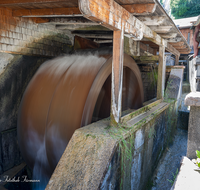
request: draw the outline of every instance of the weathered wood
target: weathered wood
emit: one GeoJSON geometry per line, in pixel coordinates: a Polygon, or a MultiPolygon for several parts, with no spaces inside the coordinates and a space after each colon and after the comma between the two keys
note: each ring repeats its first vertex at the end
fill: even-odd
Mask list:
{"type": "Polygon", "coordinates": [[[133,56],[134,60],[138,63],[157,63],[159,60],[159,56],[157,55],[154,55],[150,56],[133,56]]]}
{"type": "Polygon", "coordinates": [[[176,55],[180,56],[180,52],[171,45],[172,44],[167,43],[167,46],[165,46],[166,50],[175,55],[176,55]]]}
{"type": "Polygon", "coordinates": [[[176,55],[175,58],[175,65],[179,65],[179,57],[181,56],[176,55]]]}
{"type": "Polygon", "coordinates": [[[152,13],[154,13],[156,9],[156,4],[154,3],[148,3],[146,4],[136,4],[120,5],[124,8],[129,12],[133,14],[134,15],[144,15],[152,13]]]}
{"type": "Polygon", "coordinates": [[[133,38],[137,40],[141,40],[143,36],[142,29],[143,24],[126,10],[118,4],[113,0],[100,0],[102,1],[96,0],[80,0],[79,3],[79,7],[84,16],[89,19],[93,21],[95,21],[108,28],[112,30],[122,30],[122,23],[124,23],[124,33],[126,34],[130,34],[133,38]]]}
{"type": "Polygon", "coordinates": [[[177,35],[177,33],[169,33],[165,34],[161,34],[159,35],[163,38],[167,38],[167,39],[171,38],[175,38],[177,35]]]}
{"type": "Polygon", "coordinates": [[[156,26],[160,25],[164,23],[166,19],[166,17],[162,16],[153,16],[149,17],[151,16],[148,17],[141,16],[137,17],[137,18],[146,25],[151,26],[156,26]]]}
{"type": "Polygon", "coordinates": [[[99,48],[99,44],[96,43],[91,40],[79,37],[80,36],[75,36],[74,39],[74,50],[81,49],[92,49],[99,48]]]}
{"type": "Polygon", "coordinates": [[[129,55],[132,56],[140,56],[140,43],[139,41],[135,41],[132,39],[125,36],[124,39],[124,52],[129,55]]]}
{"type": "Polygon", "coordinates": [[[158,72],[157,88],[157,99],[163,99],[164,95],[165,81],[165,71],[166,67],[165,52],[165,47],[163,46],[159,46],[159,57],[158,72]]]}
{"type": "Polygon", "coordinates": [[[170,32],[170,31],[172,28],[172,26],[150,26],[150,28],[154,31],[158,33],[166,33],[170,32]]]}
{"type": "Polygon", "coordinates": [[[90,25],[92,26],[99,25],[98,23],[94,22],[91,21],[83,17],[68,17],[62,18],[59,17],[55,18],[48,18],[49,22],[48,20],[49,24],[64,25],[81,25],[90,26],[90,25]]]}
{"type": "Polygon", "coordinates": [[[113,43],[113,40],[94,40],[94,42],[98,43],[102,43],[100,44],[105,43],[113,43]]]}
{"type": "Polygon", "coordinates": [[[123,70],[123,66],[124,46],[124,33],[123,29],[122,31],[117,30],[119,31],[114,31],[113,36],[113,53],[112,72],[111,92],[111,125],[115,125],[120,122],[121,114],[121,110],[122,94],[122,90],[123,70]]]}
{"type": "Polygon", "coordinates": [[[171,44],[173,46],[180,46],[184,45],[184,42],[169,42],[169,44],[171,44]]]}
{"type": "Polygon", "coordinates": [[[82,16],[80,11],[78,7],[72,7],[70,8],[59,8],[43,9],[25,9],[13,10],[13,16],[16,17],[38,17],[52,15],[70,15],[75,16],[77,15],[82,16]]]}
{"type": "Polygon", "coordinates": [[[113,35],[105,34],[90,34],[76,33],[73,32],[74,35],[76,35],[87,38],[93,38],[108,39],[113,39],[113,35]]]}
{"type": "MultiPolygon", "coordinates": [[[[92,31],[90,30],[95,31],[110,31],[109,29],[104,27],[100,25],[89,26],[87,25],[61,25],[63,26],[58,25],[57,24],[56,29],[63,30],[75,30],[88,31],[92,31]]],[[[47,24],[49,23],[44,23],[47,24]]]]}
{"type": "Polygon", "coordinates": [[[43,23],[47,23],[51,20],[50,19],[46,18],[32,18],[35,23],[39,24],[43,23]]]}
{"type": "Polygon", "coordinates": [[[179,42],[183,40],[181,37],[175,37],[177,38],[173,38],[165,39],[168,43],[169,42],[174,43],[179,42]]]}

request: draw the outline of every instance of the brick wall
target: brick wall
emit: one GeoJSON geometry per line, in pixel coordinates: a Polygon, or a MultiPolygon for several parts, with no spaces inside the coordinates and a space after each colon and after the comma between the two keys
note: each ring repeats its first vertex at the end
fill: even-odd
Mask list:
{"type": "Polygon", "coordinates": [[[33,18],[13,17],[11,9],[4,8],[0,8],[0,52],[12,53],[16,53],[26,55],[32,55],[53,56],[57,56],[64,53],[68,52],[70,48],[71,42],[68,36],[61,31],[56,30],[53,26],[46,24],[36,24],[33,18]]]}

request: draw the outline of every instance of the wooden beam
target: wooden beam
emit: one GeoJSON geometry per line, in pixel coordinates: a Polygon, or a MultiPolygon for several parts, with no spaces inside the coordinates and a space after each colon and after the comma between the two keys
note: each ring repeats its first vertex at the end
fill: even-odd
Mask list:
{"type": "Polygon", "coordinates": [[[4,5],[4,6],[13,4],[18,5],[23,4],[27,4],[42,3],[55,3],[66,2],[63,0],[1,0],[0,3],[0,5],[4,5]]]}
{"type": "Polygon", "coordinates": [[[62,25],[85,25],[90,26],[90,25],[92,26],[99,25],[98,23],[94,22],[91,21],[83,17],[69,17],[61,18],[57,17],[59,18],[48,18],[49,22],[48,20],[49,24],[62,25]]]}
{"type": "Polygon", "coordinates": [[[153,16],[145,17],[141,16],[136,18],[138,18],[138,19],[146,25],[149,26],[156,26],[160,25],[164,23],[166,19],[166,17],[162,16],[153,16]]]}
{"type": "MultiPolygon", "coordinates": [[[[56,29],[63,30],[77,30],[88,31],[92,31],[90,30],[95,31],[110,31],[110,30],[100,25],[95,25],[93,26],[89,25],[91,26],[85,25],[61,25],[63,26],[58,25],[57,27],[56,25],[56,29]]],[[[46,24],[48,24],[47,22],[46,24]]]]}
{"type": "Polygon", "coordinates": [[[176,55],[180,56],[180,52],[171,45],[168,43],[167,42],[166,50],[175,55],[176,55]]]}
{"type": "Polygon", "coordinates": [[[184,45],[184,42],[169,42],[169,44],[171,44],[173,46],[180,46],[184,45]]]}
{"type": "Polygon", "coordinates": [[[46,18],[32,18],[35,23],[39,24],[43,23],[47,23],[51,20],[50,19],[46,18]]]}
{"type": "Polygon", "coordinates": [[[79,6],[80,10],[83,14],[83,16],[93,21],[95,21],[104,26],[112,30],[120,30],[124,29],[124,33],[126,34],[130,34],[133,38],[137,40],[141,40],[143,36],[142,27],[142,23],[122,7],[113,0],[80,0],[79,2],[79,6]],[[121,27],[123,26],[124,28],[121,27]]]}
{"type": "Polygon", "coordinates": [[[172,28],[172,26],[150,26],[151,29],[157,33],[166,33],[170,32],[170,31],[172,28]]]}
{"type": "Polygon", "coordinates": [[[179,57],[181,56],[176,55],[175,58],[175,65],[179,65],[179,57]]]}
{"type": "Polygon", "coordinates": [[[123,68],[124,48],[124,33],[122,29],[122,31],[118,30],[119,31],[114,31],[113,36],[113,54],[112,69],[112,73],[111,92],[111,125],[115,125],[120,122],[121,117],[122,97],[123,72],[123,68]]]}
{"type": "Polygon", "coordinates": [[[167,38],[167,39],[171,38],[175,38],[177,35],[177,33],[169,33],[165,34],[161,34],[159,35],[163,38],[167,38]]]}
{"type": "Polygon", "coordinates": [[[13,16],[16,17],[40,17],[44,16],[46,17],[54,15],[56,16],[60,15],[64,16],[65,15],[78,16],[82,16],[80,11],[78,7],[72,7],[70,8],[58,8],[42,9],[21,9],[13,10],[13,16]]]}
{"type": "Polygon", "coordinates": [[[129,55],[132,56],[140,56],[140,41],[135,41],[132,39],[125,36],[124,39],[124,52],[129,55]]]}
{"type": "Polygon", "coordinates": [[[94,42],[98,43],[102,43],[100,44],[105,43],[113,43],[113,40],[94,40],[94,42]]]}
{"type": "Polygon", "coordinates": [[[179,42],[183,40],[181,37],[177,37],[175,38],[171,38],[165,39],[166,41],[172,43],[179,42]]]}
{"type": "Polygon", "coordinates": [[[138,63],[157,63],[159,60],[159,56],[157,55],[154,55],[150,56],[133,56],[134,60],[138,63]]]}
{"type": "Polygon", "coordinates": [[[156,4],[154,3],[147,3],[145,4],[136,4],[120,5],[124,8],[129,12],[133,14],[134,15],[147,15],[151,13],[154,13],[156,9],[156,4]]]}
{"type": "Polygon", "coordinates": [[[113,39],[113,35],[105,34],[90,34],[76,33],[72,32],[72,34],[86,38],[94,38],[98,39],[96,38],[105,39],[113,39]]]}
{"type": "Polygon", "coordinates": [[[157,99],[163,99],[164,97],[165,80],[165,72],[166,66],[165,51],[165,47],[163,46],[159,46],[159,57],[158,72],[157,88],[157,99]]]}
{"type": "Polygon", "coordinates": [[[74,50],[81,49],[94,49],[99,48],[99,44],[96,43],[91,40],[79,37],[80,36],[75,36],[74,39],[74,50]]]}

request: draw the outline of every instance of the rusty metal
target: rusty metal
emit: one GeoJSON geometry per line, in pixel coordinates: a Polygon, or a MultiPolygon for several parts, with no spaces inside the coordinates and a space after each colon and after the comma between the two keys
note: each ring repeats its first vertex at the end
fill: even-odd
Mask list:
{"type": "MultiPolygon", "coordinates": [[[[92,56],[82,56],[72,56],[57,58],[46,63],[41,66],[29,84],[24,94],[19,111],[18,124],[18,135],[19,145],[23,156],[28,165],[33,168],[39,156],[43,155],[44,159],[39,159],[41,163],[43,171],[50,176],[58,162],[71,137],[75,130],[92,122],[108,117],[110,113],[111,97],[111,81],[112,55],[108,58],[92,56]]],[[[143,101],[143,87],[139,69],[133,59],[129,56],[124,54],[124,68],[122,98],[122,110],[141,108],[143,101]]]]}

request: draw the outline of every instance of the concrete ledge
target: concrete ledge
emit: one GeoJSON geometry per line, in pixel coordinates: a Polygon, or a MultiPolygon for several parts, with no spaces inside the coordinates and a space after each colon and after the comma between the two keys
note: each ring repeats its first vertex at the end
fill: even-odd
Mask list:
{"type": "MultiPolygon", "coordinates": [[[[109,126],[109,120],[104,120],[97,122],[76,130],[71,139],[56,168],[45,190],[56,189],[77,189],[75,190],[84,189],[107,189],[108,186],[119,186],[120,180],[124,174],[120,173],[121,154],[119,151],[119,142],[129,138],[133,138],[133,144],[130,145],[134,147],[133,157],[131,162],[133,166],[129,166],[130,170],[129,176],[132,176],[128,183],[124,182],[123,186],[134,186],[136,185],[142,187],[148,182],[148,178],[152,175],[153,166],[155,166],[166,144],[164,135],[167,135],[164,123],[165,110],[169,107],[169,103],[162,102],[148,110],[143,110],[143,113],[133,118],[125,124],[124,128],[114,127],[109,126]],[[113,137],[114,133],[120,134],[119,136],[113,137]],[[144,169],[142,170],[142,165],[144,165],[144,169]],[[110,173],[111,170],[116,172],[110,173]],[[157,123],[155,123],[155,119],[157,119],[157,123]]],[[[123,188],[127,190],[131,188],[123,188]]],[[[126,176],[125,180],[129,178],[126,176]]]]}
{"type": "Polygon", "coordinates": [[[182,162],[181,160],[181,165],[179,173],[177,177],[171,190],[198,190],[200,189],[199,185],[200,177],[200,173],[195,169],[199,169],[191,160],[186,157],[183,157],[182,162]]]}
{"type": "Polygon", "coordinates": [[[186,97],[184,103],[185,101],[185,105],[190,106],[200,106],[200,92],[193,92],[189,93],[186,97]]]}

